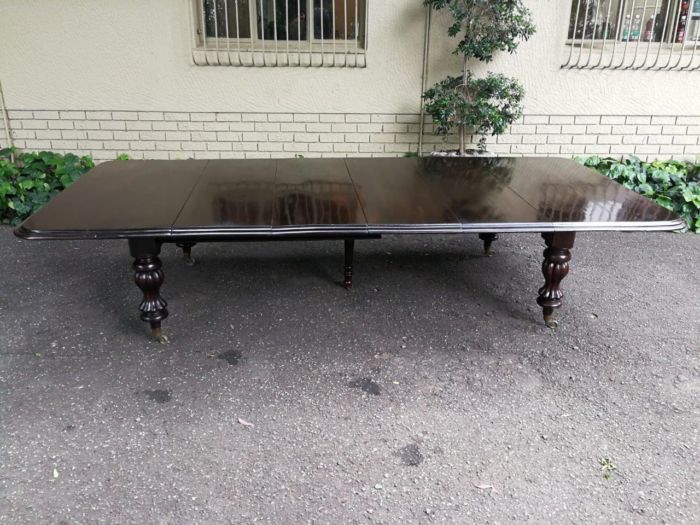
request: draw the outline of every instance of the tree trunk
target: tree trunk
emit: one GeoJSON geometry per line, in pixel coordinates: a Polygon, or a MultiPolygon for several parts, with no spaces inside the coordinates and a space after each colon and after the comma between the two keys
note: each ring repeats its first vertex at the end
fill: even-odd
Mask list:
{"type": "MultiPolygon", "coordinates": [[[[460,133],[460,156],[465,156],[466,152],[466,128],[464,125],[460,125],[459,129],[460,133]]],[[[469,73],[468,72],[468,64],[465,56],[463,64],[463,86],[464,96],[467,97],[467,86],[469,73]]]]}

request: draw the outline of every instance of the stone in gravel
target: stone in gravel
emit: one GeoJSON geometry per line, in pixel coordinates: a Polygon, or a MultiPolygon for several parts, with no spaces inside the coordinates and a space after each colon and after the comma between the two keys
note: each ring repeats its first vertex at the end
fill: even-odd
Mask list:
{"type": "Polygon", "coordinates": [[[171,390],[166,390],[158,389],[156,390],[145,390],[143,393],[150,399],[158,403],[165,403],[171,401],[171,390]]]}
{"type": "Polygon", "coordinates": [[[381,395],[381,386],[375,382],[370,378],[359,378],[354,380],[349,383],[352,388],[358,388],[367,393],[373,395],[381,395]]]}
{"type": "Polygon", "coordinates": [[[407,466],[417,466],[424,461],[424,457],[420,450],[419,446],[413,443],[403,447],[398,451],[398,455],[401,459],[403,464],[407,466]]]}
{"type": "Polygon", "coordinates": [[[217,359],[225,360],[229,365],[235,365],[239,364],[242,355],[239,351],[235,350],[231,350],[226,352],[222,353],[217,356],[217,359]]]}

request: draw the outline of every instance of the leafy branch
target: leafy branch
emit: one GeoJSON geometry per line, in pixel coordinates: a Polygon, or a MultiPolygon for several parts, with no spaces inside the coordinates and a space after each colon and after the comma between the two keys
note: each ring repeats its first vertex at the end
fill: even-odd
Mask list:
{"type": "Polygon", "coordinates": [[[529,12],[521,0],[424,0],[424,4],[436,10],[447,9],[454,19],[448,30],[448,35],[460,38],[453,53],[463,55],[464,65],[462,77],[449,76],[425,92],[426,110],[433,118],[438,134],[445,135],[458,128],[460,137],[460,154],[464,155],[466,151],[466,136],[468,128],[480,136],[479,149],[484,151],[486,135],[491,134],[495,135],[504,133],[509,125],[521,116],[524,90],[518,81],[499,74],[490,73],[484,78],[477,79],[469,69],[469,61],[475,59],[485,63],[490,62],[498,51],[514,52],[521,40],[526,40],[536,31],[529,12]]]}

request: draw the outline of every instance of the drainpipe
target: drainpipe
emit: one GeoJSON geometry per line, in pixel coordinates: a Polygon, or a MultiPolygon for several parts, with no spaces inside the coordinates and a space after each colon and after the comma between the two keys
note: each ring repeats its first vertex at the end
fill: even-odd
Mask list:
{"type": "MultiPolygon", "coordinates": [[[[8,147],[13,148],[13,143],[10,130],[8,114],[4,99],[4,96],[2,88],[2,84],[0,81],[0,111],[2,114],[3,120],[7,141],[8,147]]],[[[15,159],[14,154],[10,153],[10,160],[14,163],[15,159]]]]}
{"type": "Polygon", "coordinates": [[[426,13],[424,39],[424,45],[423,68],[421,80],[420,107],[419,136],[418,153],[419,157],[423,155],[423,148],[424,120],[425,112],[423,95],[426,90],[429,60],[430,39],[432,8],[428,5],[426,8],[426,13]]]}

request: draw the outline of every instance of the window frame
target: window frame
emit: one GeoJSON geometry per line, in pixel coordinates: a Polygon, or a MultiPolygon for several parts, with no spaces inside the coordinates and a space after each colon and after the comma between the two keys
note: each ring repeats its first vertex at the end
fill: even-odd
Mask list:
{"type": "MultiPolygon", "coordinates": [[[[219,54],[237,54],[239,59],[242,53],[253,55],[262,54],[262,64],[255,64],[255,56],[252,56],[252,64],[238,64],[242,65],[264,65],[287,66],[300,65],[302,56],[309,55],[310,66],[313,61],[312,55],[333,55],[344,54],[346,64],[349,56],[354,56],[355,67],[365,67],[357,65],[361,54],[363,59],[368,47],[367,30],[367,21],[369,17],[369,0],[355,0],[357,8],[354,14],[360,22],[357,38],[314,38],[315,30],[315,16],[307,16],[306,38],[289,39],[265,38],[264,31],[257,23],[259,6],[263,0],[249,0],[249,20],[245,22],[241,20],[233,32],[238,34],[247,22],[251,37],[241,37],[231,36],[231,28],[227,27],[227,36],[218,35],[218,22],[214,22],[215,36],[206,36],[207,29],[205,21],[206,13],[205,0],[192,0],[193,55],[196,64],[202,66],[194,56],[195,52],[203,55],[209,66],[208,54],[215,54],[215,60],[220,63],[219,54]],[[267,64],[266,55],[274,55],[274,64],[267,64]],[[287,55],[287,61],[280,61],[278,55],[287,55]],[[294,55],[297,63],[292,65],[290,55],[294,55]]],[[[220,2],[230,11],[236,0],[214,0],[215,6],[220,2]]],[[[306,13],[313,12],[314,4],[320,0],[306,0],[306,13]]],[[[334,55],[331,63],[322,65],[335,66],[336,62],[334,55]]],[[[229,55],[228,63],[216,65],[232,65],[229,55]]],[[[273,0],[274,3],[286,0],[273,0]]],[[[333,32],[335,35],[335,19],[333,32]]]]}
{"type": "MultiPolygon", "coordinates": [[[[639,43],[646,45],[649,41],[633,38],[624,38],[622,32],[625,28],[624,19],[635,8],[644,10],[642,17],[642,24],[646,24],[647,20],[645,17],[648,11],[652,11],[658,6],[661,10],[658,14],[663,12],[664,3],[667,2],[668,9],[672,14],[678,12],[680,5],[684,0],[648,0],[644,2],[640,0],[618,0],[622,6],[610,13],[618,12],[619,19],[616,23],[620,26],[615,28],[615,34],[604,39],[599,37],[585,38],[586,29],[583,33],[583,39],[588,42],[592,40],[596,43],[601,43],[605,40],[611,42],[616,40],[623,43],[629,40],[630,44],[639,43]]],[[[659,41],[652,40],[651,44],[678,44],[675,40],[679,22],[669,20],[662,30],[666,30],[659,41]]],[[[566,45],[573,45],[582,38],[576,35],[577,28],[571,25],[578,0],[571,0],[571,9],[569,19],[570,28],[567,32],[566,45]]],[[[686,29],[690,26],[691,22],[700,18],[700,14],[694,14],[694,9],[700,8],[700,0],[687,0],[689,3],[686,29]]],[[[685,32],[685,40],[695,42],[688,38],[689,32],[685,32]]],[[[644,29],[640,28],[640,33],[644,35],[644,29]]]]}
{"type": "MultiPolygon", "coordinates": [[[[597,18],[593,25],[592,34],[588,34],[591,28],[587,22],[589,14],[587,4],[592,0],[571,0],[566,37],[564,41],[565,58],[561,68],[566,69],[652,70],[677,70],[684,71],[700,69],[700,15],[694,13],[700,4],[700,0],[687,0],[688,4],[682,41],[677,41],[680,28],[681,10],[684,0],[619,0],[616,13],[608,19],[605,10],[599,11],[600,3],[604,0],[599,0],[591,19],[597,18]],[[661,40],[645,40],[646,25],[650,19],[656,21],[657,15],[662,15],[661,40]],[[612,21],[616,24],[612,34],[604,37],[596,37],[596,30],[604,25],[598,24],[599,14],[608,22],[612,21]],[[632,18],[636,10],[642,10],[642,20],[639,29],[639,36],[632,37],[632,18]],[[581,12],[587,18],[583,18],[581,36],[577,34],[581,12]],[[651,9],[652,15],[647,21],[646,16],[651,9]],[[627,17],[631,17],[629,24],[625,23],[627,17]],[[628,37],[623,36],[626,29],[628,37]],[[690,27],[696,28],[691,32],[690,27]]],[[[611,9],[615,0],[609,0],[611,9]]],[[[652,25],[652,31],[657,30],[652,25]]]]}

